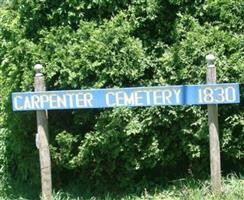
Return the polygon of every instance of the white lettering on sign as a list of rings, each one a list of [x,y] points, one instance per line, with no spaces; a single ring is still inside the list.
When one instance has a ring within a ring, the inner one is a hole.
[[[172,96],[172,91],[170,90],[165,90],[164,93],[165,100],[167,101],[167,104],[172,104],[171,99],[170,99]]]
[[[31,103],[30,98],[24,98],[24,109],[28,109],[27,110],[32,108],[33,107],[34,108],[33,104],[32,106]]]
[[[49,99],[48,95],[44,95],[40,96],[41,103],[40,104],[41,107],[44,108],[44,106],[49,100]]]
[[[75,94],[76,105],[78,108],[81,107],[92,107],[92,101],[93,97],[91,93],[86,93],[82,94],[84,93],[80,93],[76,95]]]
[[[165,89],[143,90],[139,90],[130,92],[120,91],[110,91],[106,93],[105,98],[106,105],[110,107],[118,106],[136,106],[151,105],[153,102],[153,105],[161,105],[172,104],[174,103],[179,104],[180,102],[180,94],[181,90],[176,88],[177,89],[169,89]],[[175,102],[173,102],[174,100],[175,98]]]
[[[129,88],[107,89],[76,90],[58,91],[29,92],[19,93],[13,93],[12,96],[13,110],[17,111],[32,110],[73,109],[86,108],[96,108],[138,106],[150,106],[183,105],[212,104],[225,104],[240,103],[240,95],[239,84],[235,83],[225,83],[223,84],[191,85],[173,86],[142,87]]]
[[[200,103],[216,103],[231,102],[229,103],[237,101],[236,100],[236,91],[234,87],[230,86],[225,88],[223,87],[214,87],[216,88],[210,87],[200,88],[198,91],[199,104]]]
[[[217,93],[216,101],[217,100],[219,102],[224,102],[225,100],[225,91],[223,87],[218,87],[214,89]]]
[[[135,104],[135,97],[134,93],[128,94],[127,94],[123,92],[122,94],[124,94],[124,104],[127,105],[131,105]]]
[[[180,102],[180,94],[181,90],[179,89],[173,89],[173,91],[175,95],[176,99],[176,103],[179,104]]]
[[[106,102],[106,106],[107,104],[110,108],[111,107],[115,106],[115,104],[112,100],[113,96],[114,98],[114,93],[113,92],[109,92],[107,93],[106,94],[105,98]]]
[[[153,99],[154,105],[159,105],[163,103],[166,103],[164,102],[163,101],[162,96],[162,92],[159,90],[155,90],[153,93]]]
[[[33,110],[38,110],[45,109],[45,107],[49,107],[51,109],[64,108],[68,106],[70,106],[70,108],[76,108],[76,107],[80,108],[93,107],[92,103],[93,97],[91,93],[87,92],[86,93],[64,94],[60,95],[62,94],[57,95],[54,93],[48,94],[35,94],[31,96],[16,96],[13,101],[14,106],[18,109]]]
[[[60,96],[58,95],[57,97],[58,107],[66,107],[67,105],[67,101],[65,97],[66,96]]]
[[[166,89],[164,90],[157,90],[153,92],[153,95],[154,105],[159,105],[172,104],[171,100],[172,94],[172,90]]]
[[[68,96],[69,104],[70,108],[74,108],[72,97],[74,95],[70,94],[66,94],[67,98]]]
[[[225,89],[226,90],[226,94],[225,97],[227,101],[231,102],[235,102],[236,100],[236,91],[234,87],[230,86]]]
[[[124,106],[124,101],[125,97],[124,96],[126,95],[125,92],[122,92],[120,91],[115,93],[116,99],[116,105],[119,106]]]
[[[50,99],[49,103],[50,101],[50,108],[54,109],[57,108],[58,104],[57,96],[53,94],[54,95],[50,95],[49,97]]]
[[[146,97],[146,101],[148,104],[149,106],[151,104],[150,91],[148,90],[144,90]]]
[[[134,96],[135,102],[134,102],[136,106],[142,106],[143,104],[142,99],[143,101],[143,91],[136,91],[134,94]]]
[[[20,101],[24,98],[20,96],[16,96],[13,102],[15,107],[17,108],[15,109],[20,109],[18,110],[23,109],[23,106],[20,106],[18,103],[18,99]]]

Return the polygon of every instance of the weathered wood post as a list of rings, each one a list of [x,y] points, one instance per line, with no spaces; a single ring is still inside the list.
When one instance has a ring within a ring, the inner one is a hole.
[[[43,110],[39,110],[41,111],[36,111],[37,123],[37,127],[39,139],[39,153],[40,161],[41,177],[42,195],[42,199],[47,200],[51,200],[52,196],[52,190],[51,169],[51,163],[49,147],[48,138],[48,124],[47,111]],[[44,77],[41,71],[43,67],[39,64],[36,64],[34,68],[36,72],[35,79],[35,91],[44,91],[46,90]]]
[[[218,129],[218,108],[217,104],[209,104],[208,107],[208,120],[209,130],[210,150],[210,161],[211,179],[212,189],[215,194],[217,194],[221,192],[221,171],[220,150],[219,140]],[[214,55],[210,54],[206,56],[207,64],[207,84],[215,84],[216,82],[216,68],[214,64],[215,59]]]

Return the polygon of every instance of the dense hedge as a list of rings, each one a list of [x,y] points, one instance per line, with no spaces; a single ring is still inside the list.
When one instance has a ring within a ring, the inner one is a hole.
[[[0,9],[0,37],[1,43],[0,56],[1,114],[0,157],[1,173],[22,180],[29,180],[39,183],[38,154],[34,142],[36,128],[34,112],[12,113],[10,94],[14,91],[33,91],[34,64],[41,63],[45,65],[44,71],[48,89],[110,88],[116,87],[162,85],[167,84],[194,84],[205,83],[206,65],[205,56],[209,53],[215,54],[219,82],[235,82],[244,83],[244,2],[236,0],[197,0],[189,2],[182,0],[138,0],[126,1],[96,0],[92,1],[80,0],[55,1],[51,0],[36,1],[16,0]],[[155,182],[189,173],[196,176],[208,174],[208,132],[206,106],[177,106],[175,107],[125,108],[63,111],[50,111],[49,116],[50,140],[55,184],[62,184],[67,179],[80,181],[84,180],[95,186],[114,186],[125,187],[136,182],[151,180]],[[244,151],[244,118],[243,105],[244,89],[241,85],[241,97],[242,101],[240,105],[219,105],[220,132],[223,172],[229,172],[233,170],[240,173],[243,169]]]

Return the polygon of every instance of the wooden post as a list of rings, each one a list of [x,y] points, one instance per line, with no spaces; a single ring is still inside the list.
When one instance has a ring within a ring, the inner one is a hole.
[[[217,194],[221,192],[221,171],[220,150],[219,140],[218,129],[218,108],[217,104],[209,104],[208,107],[208,120],[209,130],[210,150],[210,159],[211,179],[212,189],[215,194]],[[216,82],[216,68],[214,64],[215,57],[211,54],[210,54],[206,56],[207,64],[207,84],[215,84]]]
[[[51,163],[49,147],[48,138],[48,122],[47,113],[45,110],[41,110],[36,112],[37,122],[37,127],[39,139],[39,153],[40,161],[41,177],[42,195],[42,199],[45,200],[51,200],[52,196],[52,190],[51,169]],[[35,79],[35,91],[44,91],[46,90],[44,77],[41,71],[43,67],[40,64],[36,64],[34,68],[36,72]]]

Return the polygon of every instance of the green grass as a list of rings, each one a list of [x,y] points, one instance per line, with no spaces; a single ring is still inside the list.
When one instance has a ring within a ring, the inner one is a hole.
[[[166,186],[160,186],[148,189],[149,188],[138,188],[137,192],[132,193],[118,194],[113,194],[109,193],[104,195],[93,195],[91,192],[83,194],[82,193],[77,186],[67,188],[63,191],[55,191],[53,195],[53,200],[240,200],[244,199],[244,179],[236,176],[232,175],[223,179],[222,184],[222,193],[219,195],[212,195],[211,189],[209,181],[198,181],[191,179],[186,179],[176,180],[171,182]],[[34,194],[36,192],[29,189],[23,185],[14,192],[13,190],[6,190],[0,196],[0,200],[31,200],[38,199]],[[12,193],[8,192],[12,191]]]

